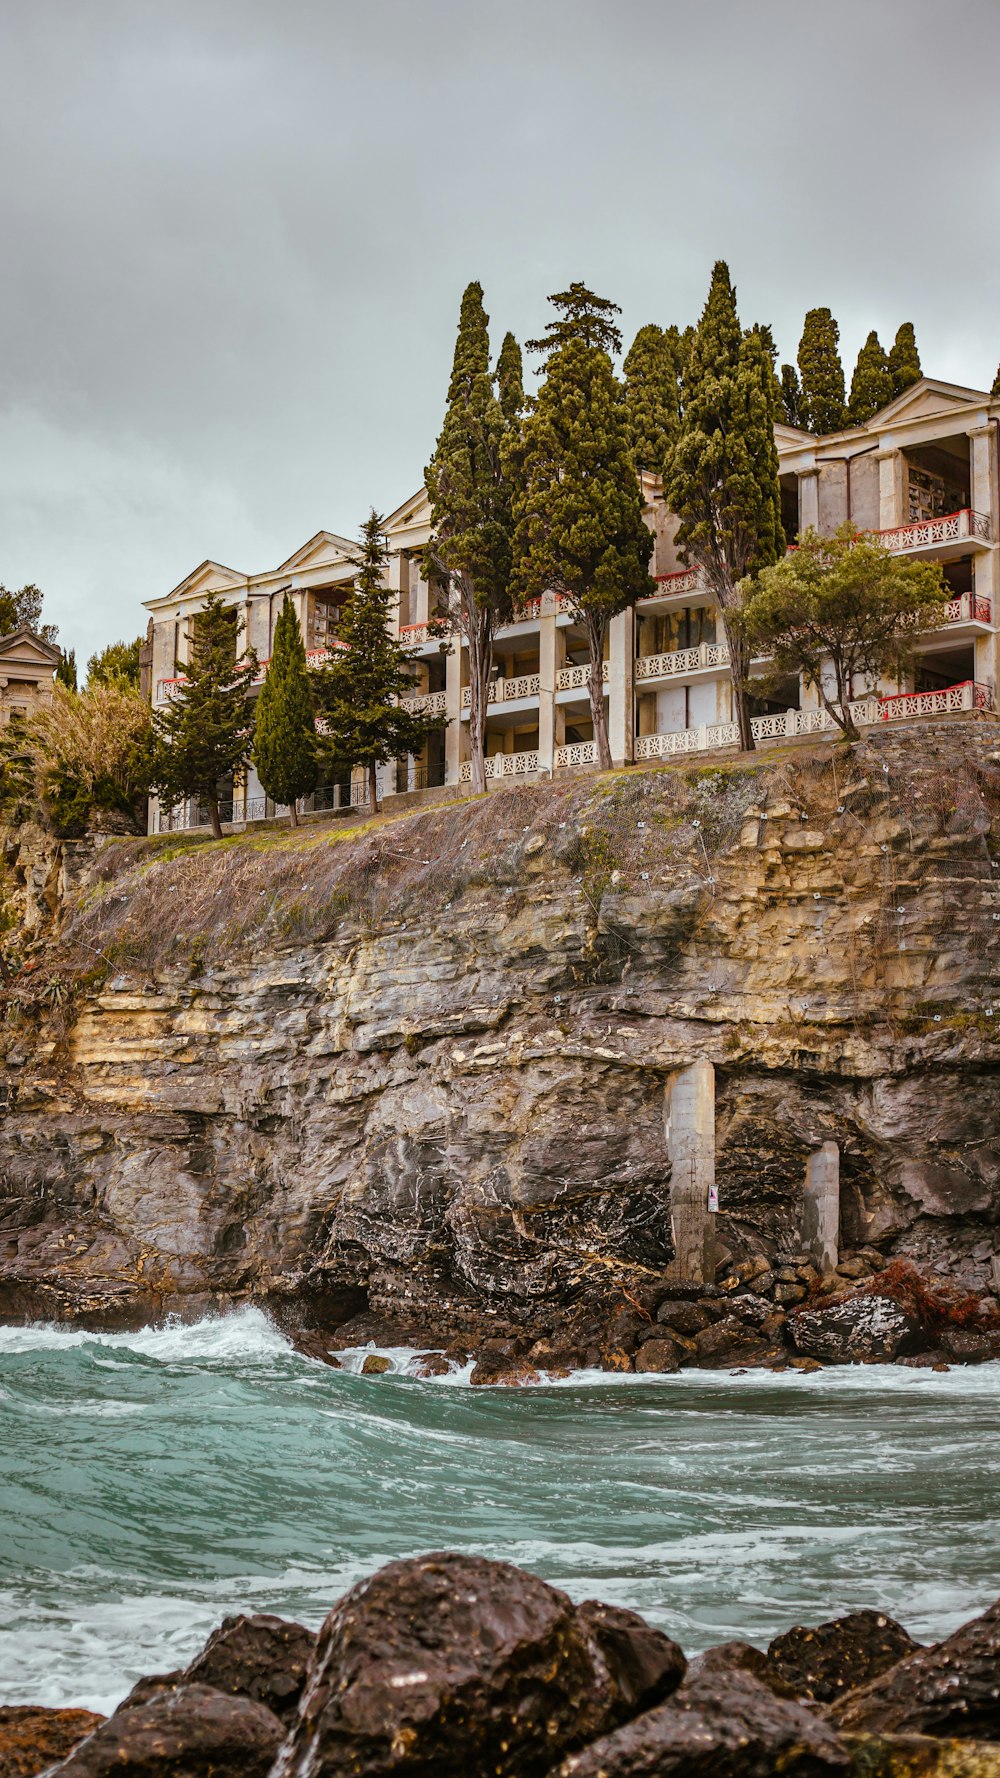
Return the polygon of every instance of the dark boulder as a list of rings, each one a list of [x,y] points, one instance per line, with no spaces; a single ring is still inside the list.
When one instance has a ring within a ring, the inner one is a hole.
[[[915,1352],[927,1343],[919,1322],[886,1296],[859,1294],[841,1300],[821,1309],[800,1311],[790,1316],[787,1325],[795,1347],[802,1353],[829,1363],[845,1363],[869,1360],[891,1360],[902,1354]]]
[[[772,1641],[767,1652],[771,1664],[800,1697],[827,1704],[888,1670],[920,1647],[892,1617],[870,1610],[862,1610],[813,1627],[795,1627]]]
[[[781,1698],[747,1673],[729,1669],[719,1673],[706,1672],[689,1678],[668,1702],[646,1713],[570,1757],[557,1768],[556,1778],[775,1778],[819,1778],[848,1771],[848,1758],[844,1745],[826,1724],[795,1702]]]
[[[710,1648],[690,1662],[688,1671],[691,1682],[704,1676],[720,1677],[737,1671],[747,1673],[780,1697],[797,1698],[799,1693],[784,1678],[767,1654],[755,1646],[739,1640],[733,1640]]]
[[[266,1778],[285,1732],[280,1721],[263,1705],[200,1685],[188,1685],[163,1694],[149,1703],[115,1714],[78,1746],[61,1764],[50,1769],[53,1778],[139,1778]]]
[[[846,1695],[833,1709],[832,1716],[844,1730],[882,1734],[917,1734],[1000,1741],[1000,1600],[982,1614],[939,1644],[913,1653],[864,1686]]]
[[[586,1601],[578,1607],[577,1618],[596,1644],[607,1666],[616,1700],[612,1708],[613,1721],[622,1722],[659,1703],[676,1690],[685,1676],[687,1661],[679,1646],[636,1613],[597,1601]]]
[[[509,1564],[449,1553],[393,1562],[351,1590],[332,1610],[320,1633],[313,1669],[297,1722],[277,1761],[273,1778],[377,1778],[383,1774],[430,1778],[469,1778],[480,1771],[494,1778],[542,1778],[563,1753],[606,1731],[625,1707],[621,1673],[617,1682],[585,1614],[579,1614],[565,1594]]]
[[[185,1670],[141,1679],[117,1710],[133,1709],[172,1689],[189,1684],[208,1686],[231,1695],[245,1696],[267,1707],[286,1722],[295,1715],[317,1639],[316,1633],[298,1624],[270,1614],[238,1615],[225,1619]]]
[[[646,1341],[639,1349],[635,1356],[634,1365],[635,1372],[639,1374],[675,1373],[680,1367],[680,1360],[684,1350],[668,1337],[654,1337]]]
[[[988,1743],[916,1736],[865,1736],[844,1736],[851,1756],[851,1771],[859,1778],[1000,1778],[1000,1745]]]
[[[0,1778],[33,1778],[53,1763],[62,1759],[105,1720],[102,1716],[80,1709],[54,1709],[32,1706],[0,1706]]]
[[[686,1337],[692,1337],[709,1326],[712,1318],[706,1309],[693,1302],[668,1300],[661,1303],[657,1313],[658,1323]]]

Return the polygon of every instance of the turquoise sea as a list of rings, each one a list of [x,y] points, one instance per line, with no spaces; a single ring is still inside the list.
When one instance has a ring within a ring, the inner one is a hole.
[[[925,1640],[945,1633],[1000,1595],[1000,1364],[936,1373],[874,1366],[800,1375],[690,1373],[651,1379],[581,1376],[538,1389],[471,1389],[464,1374],[427,1382],[403,1375],[410,1354],[392,1354],[398,1372],[377,1378],[327,1368],[296,1355],[261,1313],[247,1310],[218,1320],[115,1336],[40,1327],[0,1329],[0,1702],[75,1703],[109,1710],[139,1675],[184,1664],[228,1611],[266,1608],[317,1625],[344,1588],[392,1557],[447,1546],[515,1560],[580,1597],[596,1596],[639,1609],[693,1651],[735,1635],[763,1644],[781,1629],[866,1605],[888,1610]]]

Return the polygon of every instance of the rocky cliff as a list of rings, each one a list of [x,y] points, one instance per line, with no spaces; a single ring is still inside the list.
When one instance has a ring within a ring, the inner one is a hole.
[[[671,1070],[702,1055],[717,1066],[720,1231],[735,1259],[762,1251],[778,1262],[796,1249],[805,1155],[829,1137],[841,1144],[845,1241],[919,1259],[988,1292],[1000,1195],[1000,731],[988,721],[883,732],[855,749],[804,750],[519,787],[373,824],[242,835],[213,846],[189,836],[61,848],[35,835],[7,836],[6,920],[13,979],[5,986],[3,1112],[0,1121],[0,1314],[124,1322],[256,1296],[325,1328],[364,1308],[424,1333],[520,1325],[542,1333],[565,1305],[633,1293],[670,1260],[669,1173],[664,1142],[663,1085]]]

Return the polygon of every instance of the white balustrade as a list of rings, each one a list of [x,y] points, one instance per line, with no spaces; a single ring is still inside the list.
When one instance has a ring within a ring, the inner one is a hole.
[[[485,762],[485,773],[488,780],[531,775],[539,770],[539,754],[537,750],[507,754],[498,754],[487,758]],[[464,783],[471,782],[471,762],[467,761],[460,766],[459,781]]]
[[[641,605],[653,599],[661,599],[668,596],[675,597],[710,591],[710,585],[702,567],[694,566],[664,575],[653,576],[657,584],[657,592],[639,599],[636,603]]]
[[[872,533],[884,547],[894,553],[925,548],[969,538],[973,538],[988,542],[991,536],[991,524],[987,515],[966,508],[937,518],[918,521]]]
[[[637,657],[636,666],[636,678],[641,681],[683,675],[708,668],[727,667],[730,659],[729,648],[723,643],[703,643],[696,647],[671,651],[657,655]]]
[[[538,696],[540,691],[540,677],[538,673],[509,679],[498,678],[490,684],[488,695],[488,704],[490,705]],[[464,687],[462,693],[462,709],[469,709],[471,705],[471,687]]]
[[[589,688],[591,667],[587,664],[579,666],[568,665],[558,670],[556,681],[557,691],[584,689]],[[606,684],[609,677],[609,664],[606,660],[602,665],[602,680]]]
[[[439,691],[420,694],[409,694],[401,700],[404,708],[412,714],[446,715],[446,691]]]
[[[557,747],[554,753],[554,763],[556,767],[565,767],[596,763],[598,757],[596,740],[582,741]]]
[[[949,601],[945,609],[948,624],[974,621],[988,624],[992,623],[992,613],[991,600],[984,596],[965,593]]]

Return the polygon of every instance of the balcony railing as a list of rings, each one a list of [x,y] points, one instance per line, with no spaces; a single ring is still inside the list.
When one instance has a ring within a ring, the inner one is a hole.
[[[671,651],[657,655],[639,657],[636,662],[636,680],[646,680],[683,675],[707,668],[728,666],[730,657],[728,646],[720,643],[703,643],[697,647]]]
[[[704,570],[699,566],[693,566],[666,574],[653,576],[658,586],[658,592],[638,599],[637,604],[641,605],[655,598],[673,597],[710,591],[710,584]]]
[[[597,759],[597,744],[595,739],[567,744],[556,748],[554,754],[554,766],[565,767],[596,763]]]
[[[557,672],[556,687],[558,691],[585,689],[589,689],[591,666],[587,665],[572,665],[564,667]],[[609,676],[609,663],[605,660],[602,664],[602,683],[607,684]]]
[[[967,539],[989,542],[991,538],[991,526],[989,516],[966,507],[950,514],[870,533],[882,543],[883,547],[895,553],[916,550]]]
[[[850,707],[852,718],[857,726],[871,726],[881,721],[924,718],[973,710],[993,710],[993,699],[990,688],[972,680],[938,691],[902,694],[888,697],[874,696],[853,702]],[[636,760],[650,759],[737,745],[739,740],[738,726],[731,722],[660,734],[639,736],[635,744]],[[799,737],[830,731],[837,726],[825,708],[808,711],[789,710],[752,718],[751,727],[756,741]]]
[[[949,601],[946,607],[946,621],[950,624],[974,621],[986,624],[992,624],[992,607],[990,598],[969,593],[965,593]]]
[[[540,689],[540,677],[538,673],[507,679],[499,678],[492,682],[489,688],[488,704],[495,704],[538,696]],[[465,687],[462,693],[462,709],[469,709],[471,702],[471,688]]]
[[[419,694],[409,694],[401,700],[404,708],[413,714],[446,715],[446,691],[438,691]]]
[[[536,750],[509,754],[498,754],[485,759],[485,771],[488,779],[497,779],[528,776],[539,770],[539,754]],[[471,762],[467,761],[460,766],[460,782],[467,783],[471,781]]]
[[[543,594],[526,599],[514,612],[514,622],[536,619],[541,615],[542,600]],[[573,602],[568,595],[562,592],[558,592],[554,594],[557,614],[561,612],[566,613],[572,610]]]

